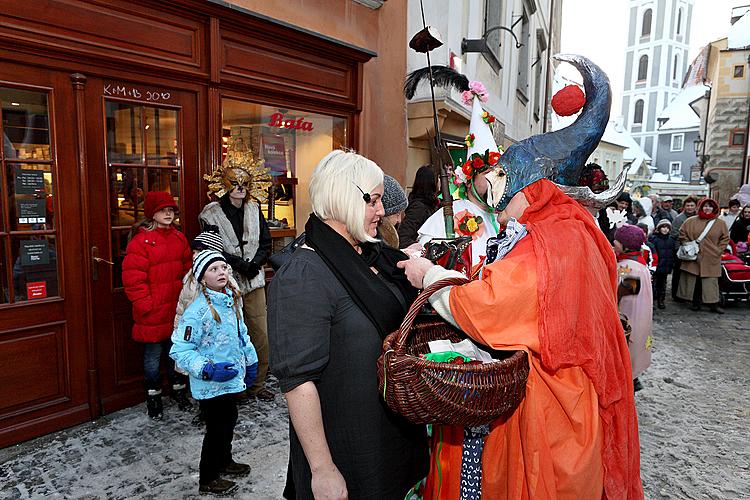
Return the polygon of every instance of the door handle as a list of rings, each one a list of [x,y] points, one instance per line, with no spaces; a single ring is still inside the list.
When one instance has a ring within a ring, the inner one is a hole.
[[[114,263],[108,260],[99,257],[99,250],[97,246],[91,246],[92,270],[92,277],[93,281],[98,281],[99,277],[98,267],[97,263],[103,262],[108,264],[114,267]]]

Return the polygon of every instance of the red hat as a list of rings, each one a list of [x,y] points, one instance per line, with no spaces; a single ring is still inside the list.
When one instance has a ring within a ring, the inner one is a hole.
[[[144,214],[148,219],[152,219],[155,213],[164,208],[171,207],[177,210],[178,206],[173,197],[168,192],[147,192],[144,203]]]

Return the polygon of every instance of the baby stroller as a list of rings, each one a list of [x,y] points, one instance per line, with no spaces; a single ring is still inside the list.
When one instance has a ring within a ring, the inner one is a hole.
[[[723,253],[721,263],[721,275],[719,279],[719,285],[721,304],[724,305],[731,301],[747,300],[750,304],[750,266],[746,264],[741,258],[727,251]]]

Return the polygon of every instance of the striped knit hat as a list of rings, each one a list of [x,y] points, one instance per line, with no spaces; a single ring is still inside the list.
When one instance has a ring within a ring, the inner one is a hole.
[[[227,262],[221,253],[211,250],[203,250],[196,255],[193,261],[192,269],[195,277],[198,282],[200,283],[207,269],[215,262]]]
[[[213,250],[219,252],[223,252],[223,243],[220,235],[218,226],[212,225],[206,225],[198,236],[192,241],[191,246],[192,250]]]

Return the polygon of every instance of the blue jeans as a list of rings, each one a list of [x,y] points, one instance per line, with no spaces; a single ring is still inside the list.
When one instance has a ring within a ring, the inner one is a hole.
[[[166,368],[168,380],[172,385],[179,384],[184,384],[187,378],[175,372],[174,361],[168,356],[172,343],[169,338],[159,343],[144,343],[144,355],[143,359],[144,367],[144,376],[146,389],[160,389],[161,385],[160,363],[163,353],[167,358],[167,363]]]

